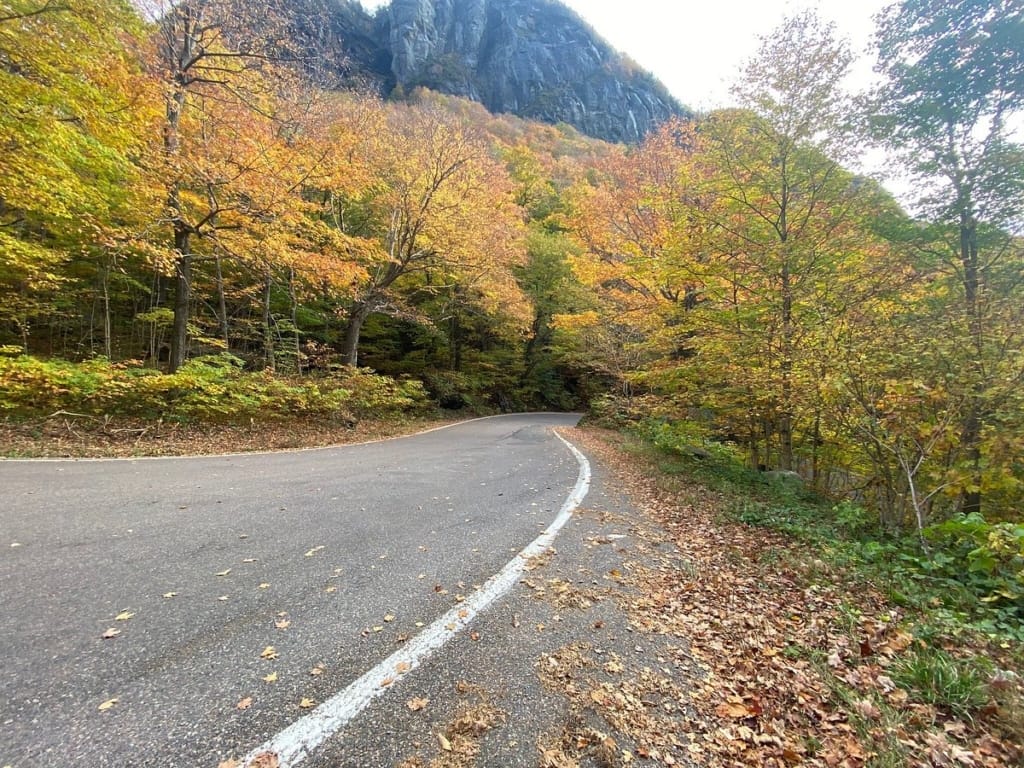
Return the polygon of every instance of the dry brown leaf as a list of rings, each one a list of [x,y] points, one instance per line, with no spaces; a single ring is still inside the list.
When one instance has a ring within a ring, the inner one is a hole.
[[[272,660],[277,659],[279,655],[274,646],[270,646],[268,645],[262,652],[260,655],[261,658],[267,660]]]
[[[387,623],[393,622],[395,620],[395,616],[391,614],[388,614],[383,617],[383,621]]]
[[[252,697],[246,697],[238,702],[235,707],[239,710],[246,710],[251,707],[253,701]]]
[[[322,666],[316,666],[310,670],[310,676],[319,676],[323,674],[325,670]]]
[[[315,701],[307,697],[305,697],[300,700],[299,707],[305,709],[313,708],[315,705]]]
[[[387,687],[394,683],[395,679],[392,677],[387,677],[380,682],[379,687]]]
[[[441,749],[448,752],[452,752],[452,747],[451,743],[447,737],[442,733],[437,734],[438,739]]]
[[[280,768],[280,762],[278,756],[274,753],[270,752],[266,752],[258,755],[250,762],[248,768]]]
[[[217,768],[241,768],[241,762],[233,757],[228,759],[220,762]]]
[[[429,699],[420,697],[414,697],[406,702],[406,705],[411,711],[416,712],[423,710],[429,703]]]
[[[396,666],[396,673],[403,674],[407,672],[411,669],[411,664],[405,661],[401,661]]]
[[[275,621],[275,628],[281,630],[285,630],[289,628],[291,623],[290,620],[283,619]]]

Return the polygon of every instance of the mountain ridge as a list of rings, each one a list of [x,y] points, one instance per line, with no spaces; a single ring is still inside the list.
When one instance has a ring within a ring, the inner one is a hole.
[[[347,59],[341,74],[346,84],[368,87],[386,96],[404,94],[420,86],[477,101],[494,113],[510,113],[548,123],[566,122],[588,135],[613,142],[636,143],[670,117],[691,115],[656,78],[617,51],[572,10],[557,0],[394,0],[371,15],[356,0],[333,0],[328,7],[331,36]]]

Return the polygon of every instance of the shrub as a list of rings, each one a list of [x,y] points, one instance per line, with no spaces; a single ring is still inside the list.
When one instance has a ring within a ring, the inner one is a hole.
[[[245,372],[241,359],[227,353],[192,359],[173,374],[165,374],[131,365],[114,365],[101,358],[77,363],[58,360],[44,361],[28,356],[0,357],[0,410],[16,419],[44,418],[61,410],[92,417],[116,416],[189,422],[246,423],[251,420],[311,417],[350,419],[354,416],[391,416],[422,411],[429,405],[427,395],[419,381],[398,381],[366,371],[345,370],[320,378],[279,378],[268,372]]]

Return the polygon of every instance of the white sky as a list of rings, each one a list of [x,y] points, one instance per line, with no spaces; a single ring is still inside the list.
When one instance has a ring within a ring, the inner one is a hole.
[[[730,104],[728,89],[743,63],[756,52],[760,36],[768,34],[787,16],[809,7],[817,10],[820,16],[835,23],[841,36],[846,37],[856,52],[865,50],[874,31],[873,16],[892,0],[676,0],[562,0],[586,20],[614,46],[657,76],[683,104],[702,112]],[[866,58],[860,62],[851,85],[865,84],[871,77],[871,61]],[[384,4],[387,0],[360,0],[368,10]]]

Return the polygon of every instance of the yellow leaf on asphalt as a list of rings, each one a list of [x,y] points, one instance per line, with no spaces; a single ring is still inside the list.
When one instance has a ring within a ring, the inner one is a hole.
[[[169,592],[163,594],[162,597],[166,599],[169,599],[177,596],[179,594],[176,592]]]
[[[415,712],[423,710],[429,703],[429,698],[414,697],[406,702],[406,706],[412,711]]]
[[[383,617],[384,622],[389,623],[394,621],[395,620],[395,616],[390,614],[388,614]]]
[[[373,632],[378,633],[383,631],[384,627],[382,626],[375,626],[373,627],[372,628]]]
[[[114,697],[100,704],[98,708],[100,712],[109,710],[115,706],[119,701],[118,697]]]
[[[129,620],[135,616],[136,613],[126,610],[118,614],[115,618],[116,621],[125,621]]]
[[[272,672],[261,679],[268,683],[272,683],[276,682],[278,678],[278,674],[276,672]]]
[[[278,658],[279,655],[274,646],[267,646],[261,654],[261,658],[271,660]]]
[[[233,569],[229,568],[225,570],[217,573],[215,575],[219,577],[223,577],[228,575],[231,571]]]
[[[325,671],[323,667],[318,665],[310,670],[310,675],[315,676],[322,675]]]
[[[304,698],[299,702],[299,707],[305,709],[311,708],[315,706],[315,702],[309,698]]]
[[[271,585],[268,583],[263,582],[265,583],[260,583],[257,587],[262,590],[268,589]]]
[[[239,710],[246,710],[251,707],[253,701],[251,697],[246,697],[238,702],[235,707]]]
[[[318,546],[311,549],[305,553],[304,557],[312,557],[317,553],[325,548],[324,546]]]
[[[217,598],[220,601],[226,601],[230,600],[228,595],[224,595]]]
[[[328,593],[333,593],[337,591],[337,587],[333,586],[329,586],[324,590]]]
[[[440,733],[437,734],[440,747],[445,751],[452,752],[452,746],[450,742],[444,734]]]
[[[121,634],[121,630],[114,628],[110,628],[103,633],[102,638],[105,639],[111,639]]]
[[[283,619],[281,620],[275,621],[275,628],[281,630],[286,630],[290,626],[291,620]]]

